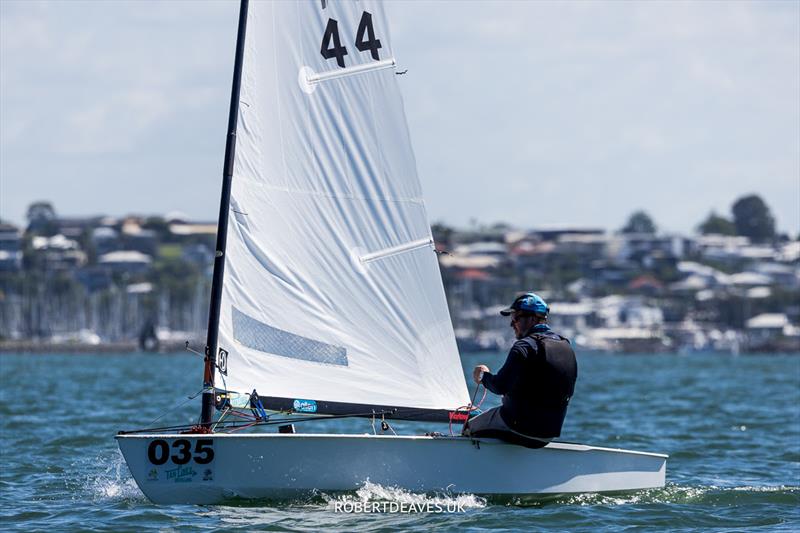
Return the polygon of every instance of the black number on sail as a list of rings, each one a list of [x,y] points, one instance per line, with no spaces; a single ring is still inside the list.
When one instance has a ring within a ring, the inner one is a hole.
[[[344,56],[348,54],[346,48],[341,45],[338,28],[338,22],[333,19],[329,19],[322,39],[321,50],[322,56],[326,59],[335,58],[339,67],[345,68]]]
[[[160,465],[166,463],[169,457],[169,444],[164,440],[159,439],[151,442],[148,447],[148,458],[151,464]]]
[[[382,46],[380,40],[374,38],[375,36],[372,21],[372,14],[368,12],[364,11],[357,30],[355,46],[362,52],[369,50],[371,53],[371,57],[375,60],[379,60],[379,55],[378,51]],[[365,32],[367,35],[367,40],[364,39]]]
[[[194,459],[197,464],[208,464],[214,459],[213,440],[211,439],[198,439],[195,448],[195,455]]]
[[[191,443],[186,439],[180,439],[173,442],[172,447],[174,449],[180,454],[171,456],[172,462],[178,465],[182,465],[188,463],[191,459]]]

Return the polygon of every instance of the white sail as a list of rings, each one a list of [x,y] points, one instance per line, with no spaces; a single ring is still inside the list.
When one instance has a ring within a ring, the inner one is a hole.
[[[248,14],[218,347],[227,352],[227,375],[217,376],[216,386],[228,390],[280,398],[428,409],[454,409],[469,403],[406,123],[388,26],[380,2],[313,0],[302,2],[252,2]]]

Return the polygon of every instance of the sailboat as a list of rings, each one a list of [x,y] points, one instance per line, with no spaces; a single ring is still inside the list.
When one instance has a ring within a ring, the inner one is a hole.
[[[404,113],[389,28],[380,1],[249,2],[241,0],[205,358],[201,416],[198,425],[120,432],[115,439],[142,493],[155,503],[211,504],[234,498],[285,498],[313,492],[357,490],[367,481],[414,491],[512,495],[633,490],[664,486],[667,455],[557,442],[535,450],[497,440],[446,435],[394,435],[390,421],[408,420],[460,425],[474,413],[459,358]],[[381,434],[297,433],[294,426],[337,417],[363,417],[381,425]],[[254,428],[278,428],[277,432],[238,432]]]

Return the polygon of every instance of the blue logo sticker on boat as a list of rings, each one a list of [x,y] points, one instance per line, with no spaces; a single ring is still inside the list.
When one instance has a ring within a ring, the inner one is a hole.
[[[313,413],[317,411],[317,403],[313,400],[307,400],[295,399],[293,402],[293,410],[299,412],[309,413]]]
[[[167,480],[174,480],[175,483],[181,483],[192,482],[194,477],[198,473],[190,466],[179,466],[172,469],[165,470]]]

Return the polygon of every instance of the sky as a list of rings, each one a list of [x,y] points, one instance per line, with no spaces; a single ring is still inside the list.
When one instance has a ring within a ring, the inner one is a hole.
[[[727,216],[734,201],[745,194],[759,194],[771,209],[780,230],[796,236],[800,229],[800,1],[592,2],[460,1],[394,1],[386,4],[398,68],[409,72],[399,79],[430,220],[458,226],[504,222],[523,228],[568,225],[618,229],[635,209],[647,211],[662,231],[689,233],[713,210]],[[238,10],[236,1],[0,1],[0,218],[22,225],[30,202],[49,199],[61,216],[183,213],[196,220],[214,220],[217,216]]]

